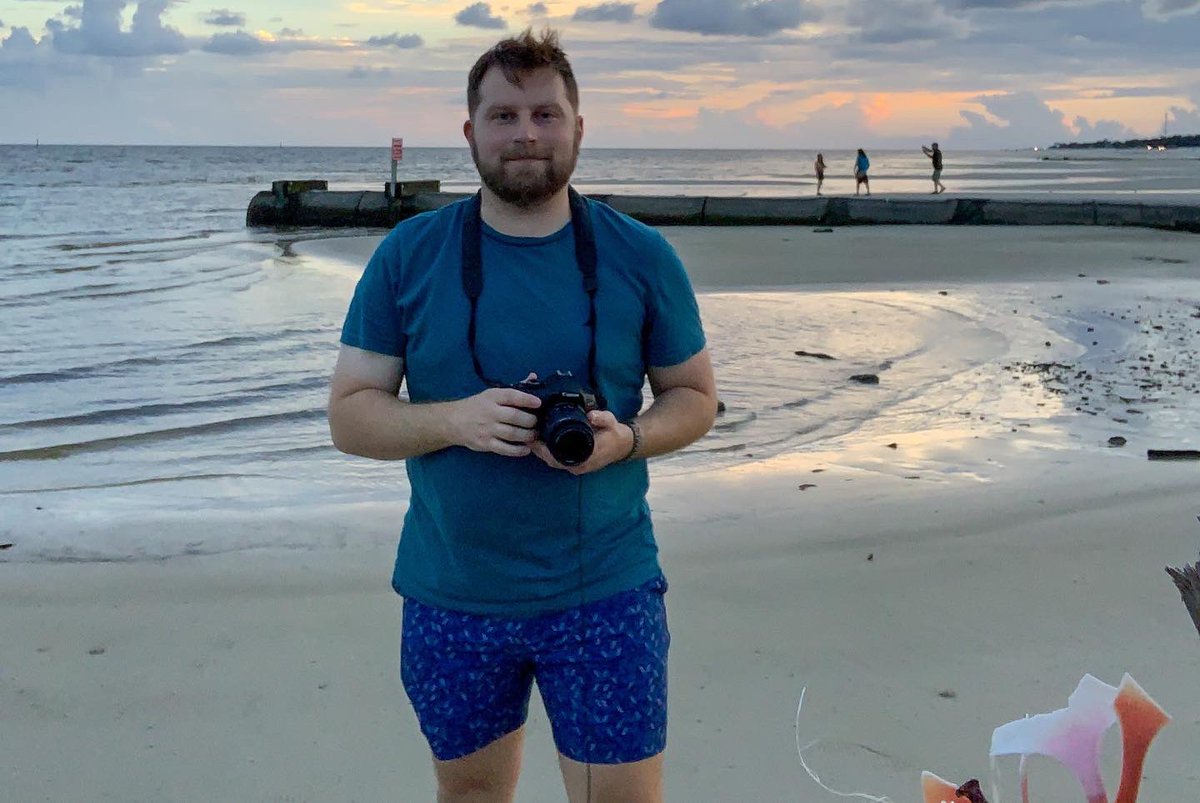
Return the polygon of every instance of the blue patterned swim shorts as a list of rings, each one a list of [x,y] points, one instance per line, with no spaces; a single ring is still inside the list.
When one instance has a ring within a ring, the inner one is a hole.
[[[464,757],[524,725],[532,686],[536,680],[559,752],[575,761],[598,764],[617,764],[647,759],[665,748],[667,709],[667,656],[670,639],[663,596],[668,585],[662,576],[637,588],[572,609],[523,619],[460,613],[405,599],[401,648],[401,679],[434,754],[440,761]]]

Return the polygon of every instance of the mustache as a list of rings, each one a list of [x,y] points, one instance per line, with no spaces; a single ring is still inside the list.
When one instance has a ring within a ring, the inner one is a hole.
[[[541,149],[531,149],[523,148],[521,149],[514,149],[504,152],[501,158],[505,160],[528,159],[551,159],[553,155],[552,151]]]

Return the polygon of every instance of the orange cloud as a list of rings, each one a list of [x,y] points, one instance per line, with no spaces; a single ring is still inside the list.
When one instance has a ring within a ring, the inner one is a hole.
[[[1171,106],[1189,108],[1193,105],[1186,97],[1165,95],[1164,96],[1142,97],[1077,98],[1062,100],[1046,100],[1047,106],[1066,115],[1068,124],[1073,124],[1076,117],[1082,116],[1094,124],[1101,120],[1114,120],[1146,137],[1160,133],[1164,111]]]
[[[696,118],[699,109],[693,104],[673,106],[665,104],[656,103],[634,104],[623,105],[620,112],[629,118],[644,120],[675,120]]]
[[[875,94],[871,98],[861,105],[867,127],[873,130],[879,130],[881,124],[885,122],[893,116],[893,106],[890,95],[884,94]]]
[[[984,114],[986,109],[974,100],[983,90],[967,92],[934,92],[922,91],[883,93],[860,93],[844,91],[818,93],[803,98],[777,102],[766,101],[756,109],[755,116],[766,125],[782,128],[809,120],[823,110],[853,105],[862,112],[864,126],[874,132],[891,136],[924,134],[936,130],[945,130],[962,123],[959,112],[965,109]]]

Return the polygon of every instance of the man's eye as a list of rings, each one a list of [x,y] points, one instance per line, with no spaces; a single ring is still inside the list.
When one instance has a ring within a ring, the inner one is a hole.
[[[505,121],[509,120],[513,117],[512,113],[508,112],[497,112],[492,115],[492,119],[496,120]]]

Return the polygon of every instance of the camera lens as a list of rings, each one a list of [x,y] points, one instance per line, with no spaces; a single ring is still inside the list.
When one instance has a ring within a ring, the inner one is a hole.
[[[594,435],[585,413],[578,405],[562,403],[556,405],[546,412],[543,421],[541,438],[554,458],[561,464],[571,466],[583,463],[590,457],[594,449]]]

